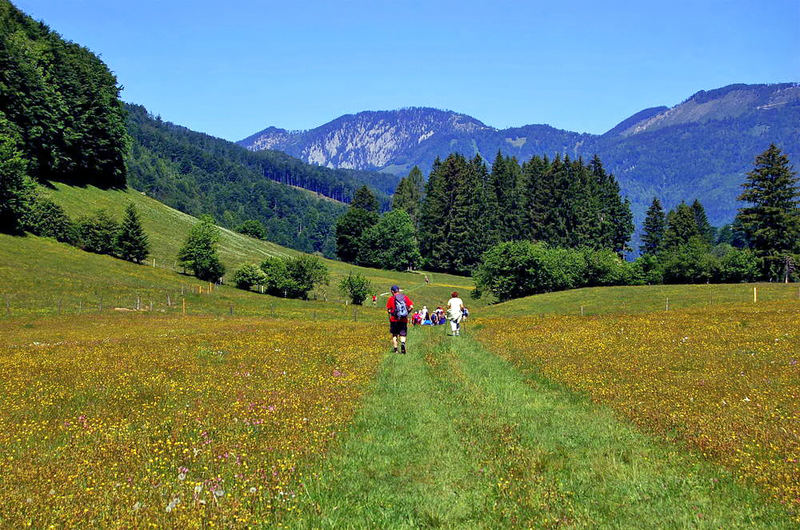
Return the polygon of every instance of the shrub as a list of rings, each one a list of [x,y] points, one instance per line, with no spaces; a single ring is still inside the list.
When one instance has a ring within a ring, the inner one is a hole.
[[[62,242],[74,245],[78,243],[79,236],[76,225],[70,221],[63,208],[46,197],[39,195],[32,202],[31,207],[24,218],[24,229],[29,232],[42,237],[50,237]]]
[[[737,283],[754,281],[759,277],[762,267],[759,259],[753,251],[749,249],[741,249],[729,248],[720,258],[718,277],[718,281],[725,283]]]
[[[355,273],[349,272],[347,277],[343,278],[339,284],[339,291],[345,296],[349,297],[351,303],[358,305],[362,305],[369,293],[373,288],[371,282],[359,273]]]
[[[328,269],[319,257],[307,255],[303,255],[295,258],[280,258],[276,257],[268,258],[259,266],[265,275],[265,286],[269,294],[291,298],[298,298],[307,299],[309,293],[316,285],[328,283]]]
[[[605,250],[583,249],[583,256],[585,263],[584,285],[589,286],[602,286],[623,285],[631,282],[631,266],[626,263],[618,254],[610,250]]]
[[[245,235],[258,239],[265,239],[266,235],[266,230],[263,224],[256,220],[246,220],[236,228],[236,231]]]
[[[101,209],[95,212],[93,216],[80,218],[77,223],[77,229],[79,242],[79,246],[84,250],[101,254],[113,255],[117,255],[116,238],[119,229],[119,225],[105,210]]]
[[[264,285],[266,282],[266,276],[262,270],[257,265],[251,264],[245,264],[234,273],[233,279],[236,286],[241,289],[250,290],[255,285]]]
[[[708,283],[713,279],[717,277],[720,265],[717,257],[712,254],[708,245],[698,237],[692,237],[688,243],[676,247],[662,256],[662,264],[664,283],[676,284],[683,283]]]

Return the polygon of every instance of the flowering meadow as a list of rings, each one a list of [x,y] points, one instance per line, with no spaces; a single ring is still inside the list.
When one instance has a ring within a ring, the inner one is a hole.
[[[77,319],[65,317],[31,321],[0,322],[0,474],[0,526],[135,527],[155,526],[188,527],[242,526],[261,523],[277,527],[295,508],[295,498],[303,488],[308,463],[318,457],[349,421],[384,352],[375,326],[351,322],[299,322],[259,319],[106,314]]]
[[[796,515],[800,514],[800,307],[797,302],[776,302],[760,304],[743,304],[631,315],[608,315],[601,317],[523,317],[511,320],[483,319],[479,337],[483,343],[524,371],[538,372],[573,389],[586,392],[593,400],[606,404],[647,430],[688,445],[705,456],[732,469],[743,481],[756,483]]]

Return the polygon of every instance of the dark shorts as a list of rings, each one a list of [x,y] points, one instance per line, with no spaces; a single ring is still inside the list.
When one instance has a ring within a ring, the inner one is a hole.
[[[392,336],[407,336],[407,330],[408,322],[397,321],[399,322],[390,321],[390,332]]]

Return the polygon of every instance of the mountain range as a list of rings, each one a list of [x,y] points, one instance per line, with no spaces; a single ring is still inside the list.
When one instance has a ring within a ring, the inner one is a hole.
[[[751,169],[755,157],[773,143],[779,146],[796,165],[800,159],[800,83],[751,85],[738,84],[696,93],[678,105],[653,107],[636,113],[601,135],[573,132],[541,124],[503,129],[494,128],[469,115],[431,108],[411,108],[389,111],[368,111],[340,117],[319,127],[305,131],[292,131],[270,127],[237,143],[251,150],[279,150],[312,164],[335,168],[374,170],[404,176],[415,164],[427,173],[435,159],[456,151],[468,156],[481,154],[489,163],[498,151],[525,161],[534,155],[565,155],[588,158],[596,153],[619,180],[623,191],[631,200],[634,213],[639,225],[647,207],[656,195],[668,207],[698,198],[702,201],[713,224],[720,225],[731,221],[738,207],[737,198],[746,172]]]

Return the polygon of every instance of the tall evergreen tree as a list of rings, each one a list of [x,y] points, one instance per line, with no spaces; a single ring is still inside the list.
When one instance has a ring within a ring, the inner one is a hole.
[[[691,207],[682,202],[674,209],[670,211],[667,216],[667,226],[664,233],[663,244],[663,249],[672,249],[687,244],[693,238],[701,235],[696,222],[694,212]]]
[[[414,166],[408,175],[400,181],[396,189],[393,197],[392,210],[403,210],[407,212],[411,218],[415,226],[418,226],[422,201],[424,194],[425,181],[422,173],[418,167]]]
[[[708,220],[705,209],[698,199],[695,199],[691,206],[694,213],[696,223],[701,237],[709,244],[713,244],[715,237],[715,230]]]
[[[369,212],[373,212],[377,214],[379,211],[379,203],[373,192],[365,185],[356,190],[354,197],[350,205],[351,208],[360,208]]]
[[[660,250],[666,226],[666,218],[664,210],[661,203],[657,197],[654,197],[652,202],[647,211],[643,226],[642,243],[639,248],[642,255],[654,255]]]
[[[619,184],[613,174],[606,173],[598,156],[594,155],[589,166],[598,183],[601,203],[601,242],[598,248],[605,248],[613,250],[620,255],[630,249],[628,243],[634,230],[633,217],[628,199],[622,197]]]
[[[736,218],[736,223],[746,235],[757,255],[764,260],[766,274],[776,278],[782,273],[785,280],[788,275],[790,253],[800,251],[800,207],[797,202],[800,195],[797,175],[790,164],[787,156],[783,154],[779,148],[772,143],[768,149],[756,157],[754,169],[748,173],[745,181],[742,186],[744,190],[738,199],[751,205],[740,208]]]
[[[357,259],[361,245],[362,235],[377,223],[379,218],[378,211],[379,206],[376,197],[365,185],[357,190],[348,210],[338,218],[335,226],[336,242],[336,252],[338,257],[345,262],[353,262]]]
[[[125,260],[137,263],[141,263],[148,257],[150,248],[149,239],[143,228],[137,211],[133,203],[129,203],[126,208],[124,217],[116,237],[116,246],[119,257]]]

